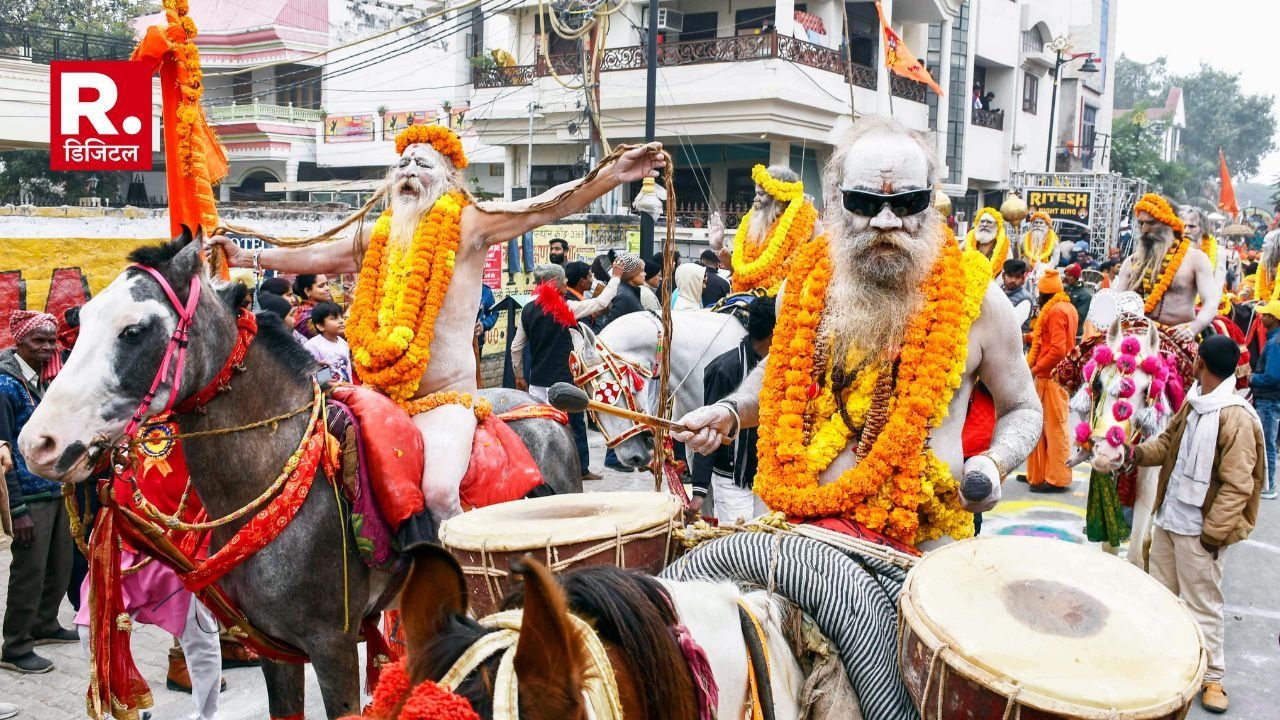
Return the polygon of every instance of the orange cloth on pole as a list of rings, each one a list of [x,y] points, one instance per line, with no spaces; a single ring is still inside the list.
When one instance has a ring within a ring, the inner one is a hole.
[[[1039,318],[1040,342],[1034,365],[1030,369],[1035,378],[1050,378],[1054,369],[1069,353],[1075,343],[1079,320],[1078,314],[1074,306],[1067,302],[1058,302]]]
[[[194,233],[198,227],[209,233],[219,224],[212,186],[226,175],[228,167],[224,151],[207,122],[200,100],[203,88],[198,53],[193,40],[196,34],[195,23],[186,15],[187,3],[165,0],[165,15],[168,26],[149,26],[130,59],[146,63],[153,73],[158,71],[160,76],[167,190],[169,196],[171,235],[178,236],[184,224]]]
[[[889,25],[884,15],[881,3],[877,0],[876,7],[884,39],[885,57],[885,63],[889,70],[897,75],[918,81],[929,86],[940,96],[946,95],[934,80],[929,72],[902,41],[900,37]]]
[[[1069,400],[1066,390],[1053,379],[1037,377],[1033,380],[1044,411],[1044,424],[1039,441],[1027,460],[1027,479],[1032,486],[1047,483],[1060,487],[1068,486],[1072,481],[1072,471],[1065,464],[1070,452],[1070,445],[1067,426],[1068,422]]]
[[[1231,181],[1231,177],[1226,165],[1225,156],[1221,148],[1219,152],[1220,162],[1220,179],[1221,183],[1220,196],[1217,207],[1232,216],[1238,215],[1240,211]]]

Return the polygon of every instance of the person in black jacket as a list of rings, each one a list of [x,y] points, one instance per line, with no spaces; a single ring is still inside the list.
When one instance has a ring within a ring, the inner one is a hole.
[[[701,301],[702,307],[712,307],[731,292],[731,284],[719,274],[720,260],[717,253],[709,249],[703,251],[700,256],[700,262],[706,269],[707,280],[702,293]]]
[[[766,507],[752,491],[757,465],[756,445],[757,428],[749,428],[742,431],[731,445],[724,446],[709,456],[693,455],[694,510],[699,509],[710,488],[713,502],[712,514],[722,522],[753,518],[768,511]],[[764,297],[752,302],[748,315],[748,333],[738,347],[719,356],[708,365],[704,372],[704,403],[714,403],[731,394],[768,353],[776,320],[774,298]]]
[[[645,275],[644,264],[640,257],[633,254],[624,252],[618,254],[616,262],[621,263],[622,273],[620,286],[616,295],[613,299],[608,313],[606,325],[625,315],[644,310],[640,294],[640,286],[645,283]]]

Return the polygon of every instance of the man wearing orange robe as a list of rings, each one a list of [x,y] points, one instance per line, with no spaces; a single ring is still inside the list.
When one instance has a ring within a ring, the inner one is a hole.
[[[1079,321],[1078,313],[1070,301],[1054,303],[1043,312],[1032,332],[1038,335],[1038,349],[1032,362],[1031,369],[1037,394],[1043,407],[1044,423],[1039,441],[1027,460],[1027,478],[1033,492],[1067,492],[1072,482],[1072,471],[1066,464],[1070,449],[1068,430],[1068,393],[1052,377],[1054,368],[1063,360],[1074,345]],[[1039,306],[1043,307],[1056,295],[1065,291],[1057,269],[1045,270],[1038,282]]]

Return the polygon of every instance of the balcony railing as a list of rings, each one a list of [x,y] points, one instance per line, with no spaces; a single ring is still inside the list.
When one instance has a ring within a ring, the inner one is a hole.
[[[997,110],[985,110],[976,108],[972,110],[972,125],[1002,131],[1004,126],[1004,112]]]
[[[923,83],[917,81],[891,74],[890,76],[891,84],[891,91],[893,96],[921,103],[926,103],[926,90],[927,86]]]
[[[797,39],[773,34],[764,34],[668,43],[658,46],[659,67],[667,67],[776,58],[844,75],[847,69],[853,84],[869,89],[876,89],[876,73],[874,69],[857,64],[848,65],[839,51]],[[476,68],[473,74],[475,88],[490,88],[529,85],[538,77],[548,76],[552,67],[558,75],[571,75],[581,72],[580,56],[574,55],[550,56],[550,64],[541,59],[534,65]],[[644,46],[628,46],[603,50],[601,61],[601,71],[618,71],[643,69],[647,66]]]
[[[0,23],[0,56],[24,59],[40,64],[46,64],[55,60],[118,60],[129,59],[135,44],[129,39],[113,36],[93,34],[48,28]]]
[[[269,120],[291,122],[318,122],[322,120],[321,111],[310,109],[260,103],[256,101],[242,104],[233,102],[229,105],[217,105],[209,107],[209,117],[211,121],[218,122],[241,120]]]

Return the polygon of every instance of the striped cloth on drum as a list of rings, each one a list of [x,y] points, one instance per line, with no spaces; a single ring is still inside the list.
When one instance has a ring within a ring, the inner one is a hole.
[[[803,536],[741,532],[703,543],[664,570],[661,577],[674,580],[700,579],[746,583],[773,590],[802,608],[836,647],[857,696],[866,720],[915,720],[920,718],[899,673],[897,645],[897,599],[905,579],[905,571],[882,561],[852,554]]]

